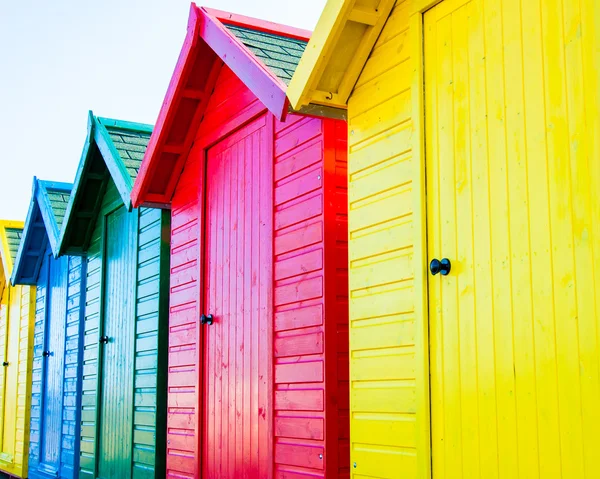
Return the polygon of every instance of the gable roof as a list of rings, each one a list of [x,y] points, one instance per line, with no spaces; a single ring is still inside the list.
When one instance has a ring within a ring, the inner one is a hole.
[[[310,32],[252,18],[197,6],[192,3],[188,23],[188,31],[140,171],[132,193],[133,204],[169,207],[172,194],[213,89],[220,67],[225,63],[276,118],[284,119],[288,111],[289,103],[286,96],[287,84],[291,79],[310,36]]]
[[[333,109],[342,110],[346,108],[348,99],[371,52],[395,4],[395,0],[371,0],[367,1],[345,0],[328,0],[311,39],[289,86],[288,97],[293,108],[297,109],[323,106],[332,108],[322,110],[323,116],[330,116]]]
[[[87,135],[71,194],[64,216],[58,242],[58,254],[84,255],[90,240],[96,219],[101,207],[102,198],[109,180],[113,180],[125,207],[131,209],[131,193],[134,182],[138,174],[142,160],[152,132],[151,125],[97,117],[90,111],[88,117],[88,126]]]
[[[38,276],[45,252],[49,243],[54,256],[58,256],[58,242],[61,224],[62,224],[71,193],[72,184],[44,181],[38,179],[34,177],[32,191],[32,195],[26,221],[24,227],[22,237],[14,263],[11,279],[12,284],[25,284],[32,285],[37,283]]]
[[[0,296],[11,276],[14,262],[16,258],[17,252],[21,238],[24,224],[21,222],[16,221],[0,220],[0,292]]]

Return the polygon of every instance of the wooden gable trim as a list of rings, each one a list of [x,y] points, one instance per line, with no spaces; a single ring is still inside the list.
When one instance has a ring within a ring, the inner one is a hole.
[[[24,223],[19,221],[0,220],[0,258],[2,262],[6,282],[8,282],[12,274],[13,266],[13,262],[10,254],[6,232],[6,228],[13,228],[24,229]]]
[[[67,249],[66,238],[73,226],[74,217],[78,215],[77,209],[78,201],[81,197],[84,180],[88,173],[88,164],[90,160],[90,149],[93,143],[97,145],[110,176],[113,180],[119,192],[122,202],[129,211],[132,209],[131,195],[132,183],[130,176],[123,166],[118,153],[104,124],[110,122],[117,127],[125,129],[139,129],[138,127],[151,127],[133,123],[94,117],[92,110],[88,112],[88,126],[86,139],[67,208],[57,244],[56,257],[65,254]],[[99,211],[102,198],[97,198],[92,215],[79,215],[87,217],[95,216]],[[86,233],[86,244],[88,243],[94,229],[91,225]],[[70,255],[83,255],[85,251],[69,250]],[[106,180],[101,190],[105,190]]]
[[[274,115],[282,121],[285,117],[288,105],[286,93],[287,85],[273,73],[250,51],[243,45],[239,39],[227,29],[223,23],[209,13],[207,9],[199,8],[204,20],[199,31],[202,38],[207,44]],[[282,35],[281,30],[277,34]]]
[[[72,193],[73,185],[69,183],[53,182],[49,182],[37,180],[37,191],[36,196],[37,200],[45,226],[52,251],[54,256],[58,258],[58,244],[60,231],[57,223],[50,203],[47,189],[50,188],[63,191],[65,193]]]
[[[194,140],[195,130],[199,125],[222,64],[227,65],[240,79],[277,118],[284,119],[288,111],[289,102],[286,95],[287,85],[275,75],[224,26],[227,24],[248,27],[256,30],[306,41],[311,33],[306,31],[208,8],[200,8],[192,4],[189,17],[186,37],[143,161],[131,194],[133,207],[138,207],[142,205],[164,208],[170,208],[172,194]],[[189,126],[186,138],[182,143],[174,145],[167,144],[181,101],[186,98],[202,99]],[[203,44],[208,46],[218,60],[207,74],[209,77],[204,91],[191,90],[186,87],[192,69]],[[174,166],[170,166],[168,185],[163,193],[159,194],[149,192],[153,180],[161,169],[161,156],[165,153],[171,153],[177,156]]]
[[[19,245],[16,258],[13,266],[13,270],[11,274],[10,281],[13,286],[17,284],[31,284],[30,281],[21,282],[27,279],[21,276],[22,265],[26,258],[31,255],[28,249],[31,234],[33,228],[38,227],[39,229],[40,224],[35,222],[34,217],[37,206],[42,211],[37,198],[39,190],[39,184],[37,178],[33,177],[32,196],[23,230],[21,241]],[[37,277],[41,261],[39,257],[35,267],[35,272],[33,276]],[[43,241],[41,249],[46,250],[47,239]],[[47,230],[45,223],[43,227]]]
[[[203,10],[214,17],[221,22],[230,25],[244,27],[248,27],[258,31],[286,37],[308,42],[312,34],[311,31],[284,25],[279,24],[272,22],[242,15],[223,11],[214,8],[202,7]]]
[[[289,86],[287,94],[293,109],[297,111],[306,111],[309,106],[322,106],[330,108],[321,110],[315,107],[314,111],[320,112],[324,116],[339,118],[345,116],[341,113],[332,114],[333,109],[346,109],[349,97],[392,10],[396,0],[381,0],[377,8],[369,8],[356,4],[356,0],[328,0],[316,28]],[[355,22],[368,26],[356,52],[346,67],[345,74],[336,92],[319,91],[319,85],[331,60],[339,49],[344,48],[339,41],[348,22]]]
[[[148,195],[148,190],[160,164],[160,157],[162,153],[181,99],[186,96],[185,86],[199,46],[200,40],[198,33],[199,24],[198,11],[196,5],[192,3],[189,14],[186,37],[172,76],[157,120],[147,148],[137,177],[131,195],[133,206],[138,207],[142,204],[152,203],[157,206],[165,206],[170,204],[170,198]],[[179,174],[182,161],[179,158],[178,165],[171,174]],[[179,153],[183,153],[183,147]]]

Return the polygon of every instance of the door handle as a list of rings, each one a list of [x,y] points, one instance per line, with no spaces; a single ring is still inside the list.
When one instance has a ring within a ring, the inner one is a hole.
[[[51,351],[43,351],[42,356],[45,357],[49,357],[51,353],[49,352]]]
[[[206,324],[208,325],[212,325],[214,321],[212,313],[208,315],[202,314],[200,318],[200,321],[202,325]]]
[[[437,259],[433,259],[430,264],[430,271],[433,276],[437,275],[438,273],[445,276],[449,274],[451,270],[451,261],[447,258],[443,258],[441,261]]]
[[[101,337],[100,336],[99,343],[103,344],[107,344],[109,341],[109,337],[105,335]]]
[[[7,367],[9,366],[9,362],[4,361],[2,364],[3,367]]]

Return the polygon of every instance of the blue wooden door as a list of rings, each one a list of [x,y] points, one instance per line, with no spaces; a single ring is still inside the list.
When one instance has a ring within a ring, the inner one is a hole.
[[[119,478],[124,479],[131,478],[132,472],[133,436],[133,404],[134,330],[135,326],[134,315],[136,267],[136,228],[135,213],[129,213],[123,206],[106,217],[105,238],[105,271],[103,295],[104,299],[102,336],[100,345],[102,357],[100,408],[100,422],[98,434],[99,449],[98,456],[98,478],[103,479]]]
[[[46,297],[43,359],[42,405],[42,415],[40,419],[40,457],[39,470],[54,475],[59,472],[61,448],[65,344],[65,329],[67,310],[68,258],[64,257],[55,260],[49,251],[44,260],[47,264],[47,268],[42,270],[42,275],[45,271],[47,275],[47,290]]]

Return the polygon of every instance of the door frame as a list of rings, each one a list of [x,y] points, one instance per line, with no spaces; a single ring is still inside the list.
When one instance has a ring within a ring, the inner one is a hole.
[[[196,455],[194,478],[201,478],[203,469],[202,459],[203,453],[204,407],[203,399],[204,389],[204,371],[205,337],[200,322],[200,316],[205,308],[206,298],[205,280],[206,270],[207,185],[208,157],[209,150],[259,119],[265,116],[268,149],[265,155],[271,159],[271,166],[268,177],[271,186],[268,201],[272,206],[274,197],[274,144],[275,116],[262,105],[257,110],[252,109],[248,114],[240,116],[237,122],[216,128],[213,133],[199,139],[198,143],[194,144],[191,149],[189,155],[198,155],[200,161],[198,176],[199,211],[198,266],[197,296],[196,341],[197,352],[196,365],[196,414],[195,431]],[[268,408],[270,416],[268,436],[271,440],[268,457],[272,458],[274,453],[274,427],[273,423],[274,401],[274,394],[270,395]],[[270,375],[266,380],[273,385],[274,372],[273,349],[273,327],[268,330],[269,341]],[[271,281],[270,304],[269,315],[274,316],[273,295],[273,261],[271,261],[270,270]],[[272,212],[269,226],[273,231],[274,219],[274,212]],[[274,475],[274,460],[271,466],[269,479]],[[270,256],[273,256],[274,249],[273,240],[270,244]]]
[[[430,368],[429,315],[429,302],[428,291],[429,285],[428,252],[426,168],[425,93],[425,78],[424,19],[425,13],[445,0],[411,0],[409,27],[409,36],[411,47],[411,60],[414,66],[411,86],[412,94],[413,146],[413,182],[414,186],[413,205],[415,230],[414,254],[415,290],[415,316],[417,321],[416,336],[416,387],[417,405],[416,412],[417,478],[422,479],[432,478],[432,466]]]
[[[99,340],[104,332],[106,302],[105,304],[106,274],[107,228],[108,216],[114,213],[122,207],[125,211],[125,215],[135,215],[134,219],[135,223],[135,239],[133,247],[136,249],[136,258],[139,244],[139,209],[127,210],[127,206],[123,204],[120,198],[101,209],[97,219],[102,222],[101,227],[100,254],[101,258],[100,263],[100,273],[101,277],[99,287],[100,305],[99,310],[97,343],[98,347],[97,362],[96,395],[95,433],[94,452],[94,477],[98,477],[99,465],[99,434],[101,425],[102,409],[101,400],[103,387],[103,365],[104,349],[100,347]],[[134,287],[131,316],[135,318],[137,303],[137,287]],[[135,319],[132,323],[134,341],[132,350],[135,359],[135,344],[136,322]],[[135,269],[135,285],[137,285],[138,273],[139,273],[136,260]],[[135,407],[135,395],[132,395],[132,401],[131,405],[132,411]],[[132,427],[131,432],[132,445],[134,431]],[[134,366],[133,374],[135,377],[135,361]]]

